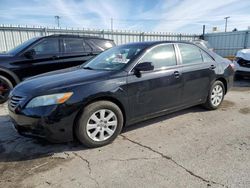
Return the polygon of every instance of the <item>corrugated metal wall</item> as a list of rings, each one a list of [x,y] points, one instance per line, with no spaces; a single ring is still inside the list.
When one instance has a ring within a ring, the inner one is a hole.
[[[184,34],[170,33],[150,32],[128,31],[120,31],[116,30],[112,31],[108,30],[101,30],[83,29],[79,29],[59,28],[61,29],[53,28],[34,27],[20,26],[12,26],[2,25],[0,28],[0,52],[7,51],[21,43],[31,38],[38,36],[43,36],[55,34],[65,34],[86,35],[97,36],[114,40],[117,45],[132,42],[146,41],[167,40],[174,40],[172,41],[181,40],[187,40],[198,39],[199,35]]]
[[[206,34],[204,39],[208,41],[218,54],[219,54],[224,57],[233,56],[235,55],[238,50],[246,48],[250,48],[250,31],[235,31],[237,32],[232,32],[214,33]]]

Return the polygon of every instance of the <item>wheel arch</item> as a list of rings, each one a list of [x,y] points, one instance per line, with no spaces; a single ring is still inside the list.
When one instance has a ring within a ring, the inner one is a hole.
[[[223,83],[225,90],[225,94],[226,94],[228,89],[227,86],[227,80],[225,78],[221,77],[218,78],[214,81],[221,81]]]
[[[10,80],[13,85],[14,86],[18,84],[19,82],[20,84],[20,80],[16,74],[11,71],[4,69],[0,67],[0,75],[5,77]]]

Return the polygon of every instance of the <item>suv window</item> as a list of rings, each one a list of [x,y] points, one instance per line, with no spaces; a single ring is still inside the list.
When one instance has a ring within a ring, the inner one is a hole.
[[[71,38],[66,38],[65,37],[64,42],[65,53],[69,53],[86,52],[90,52],[91,50],[90,46],[86,43],[85,42],[82,38],[75,38],[77,39]]]
[[[100,39],[88,39],[88,42],[93,46],[95,50],[100,51],[100,50],[103,51],[110,48],[114,47],[115,45],[113,41]]]
[[[153,64],[154,68],[155,69],[159,69],[170,66],[176,65],[176,57],[174,47],[172,44],[166,44],[155,47],[148,52],[147,51],[145,55],[141,60],[141,62],[150,62]]]
[[[182,59],[182,64],[189,64],[198,63],[202,63],[203,61],[201,54],[201,52],[199,48],[193,45],[189,44],[178,44],[180,51],[180,52]]]
[[[201,51],[203,59],[203,62],[213,62],[214,61],[207,53],[202,50]]]
[[[39,55],[52,54],[59,53],[59,40],[54,38],[48,38],[43,40],[32,48],[34,49],[32,50],[35,50],[36,54]]]

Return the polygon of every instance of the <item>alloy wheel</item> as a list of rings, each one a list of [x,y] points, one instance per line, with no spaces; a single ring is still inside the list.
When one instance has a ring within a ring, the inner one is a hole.
[[[87,134],[91,139],[98,142],[103,141],[108,139],[115,133],[118,123],[117,117],[115,113],[113,111],[106,109],[102,109],[93,113],[88,120],[86,128]]]
[[[221,85],[215,85],[212,91],[211,96],[211,103],[215,106],[219,106],[222,101],[223,97],[224,94],[223,89]]]

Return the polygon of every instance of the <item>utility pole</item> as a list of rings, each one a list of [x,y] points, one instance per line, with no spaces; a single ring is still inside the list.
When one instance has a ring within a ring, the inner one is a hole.
[[[207,26],[203,25],[203,31],[202,38],[204,41],[205,37],[205,33],[206,27]]]
[[[225,20],[225,32],[227,32],[227,25],[228,19],[231,17],[229,16],[228,16],[224,18]]]
[[[60,21],[61,17],[57,15],[56,14],[55,19],[58,29],[60,26]]]

